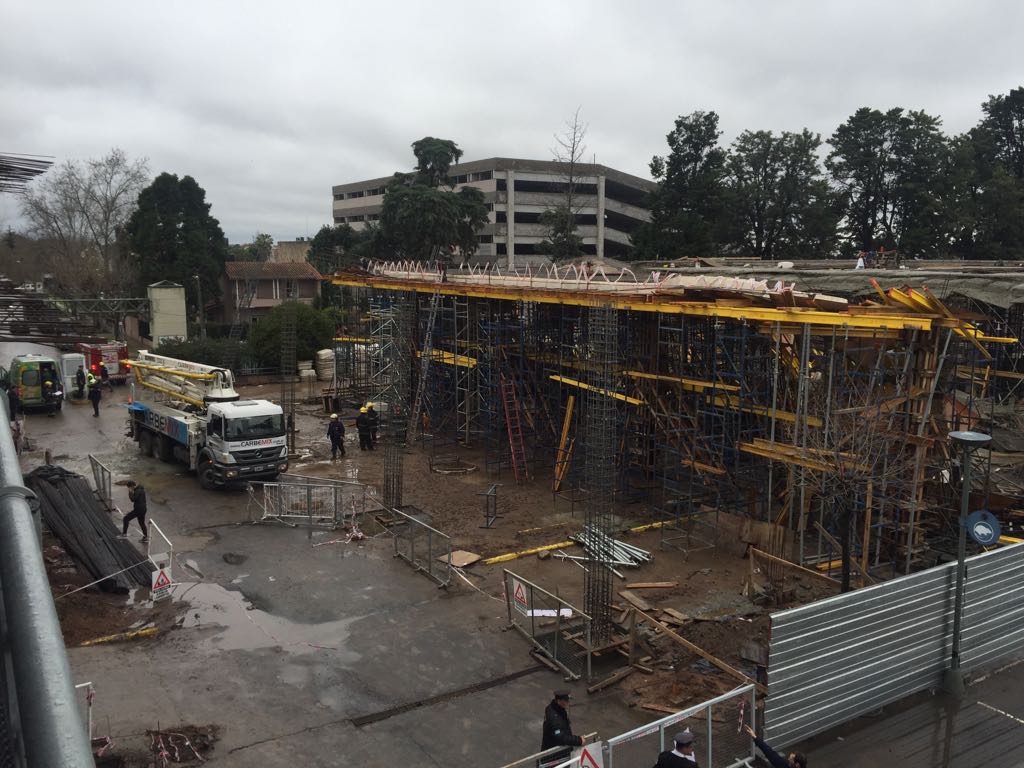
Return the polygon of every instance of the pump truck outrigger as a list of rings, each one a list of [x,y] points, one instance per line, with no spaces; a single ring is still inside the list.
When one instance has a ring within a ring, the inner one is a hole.
[[[179,460],[196,472],[200,484],[206,489],[259,480],[269,482],[289,468],[283,409],[267,400],[242,400],[235,390],[232,371],[140,351],[137,359],[130,363],[135,379],[129,411],[129,433],[139,444],[141,453],[157,457],[164,461]],[[137,400],[136,393],[147,393],[146,400]]]

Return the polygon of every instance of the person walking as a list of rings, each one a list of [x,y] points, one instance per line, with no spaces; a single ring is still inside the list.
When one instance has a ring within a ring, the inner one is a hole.
[[[572,748],[583,746],[585,742],[583,738],[573,734],[568,711],[571,700],[571,693],[567,690],[555,690],[551,701],[545,709],[544,717],[541,749],[542,751],[555,747],[565,747],[565,749],[544,760],[564,760],[571,756]]]
[[[345,434],[345,427],[335,412],[330,415],[330,422],[327,431],[327,437],[330,439],[332,460],[336,460],[339,452],[344,456],[345,450],[343,442]]]
[[[674,736],[674,749],[665,751],[660,753],[654,768],[697,768],[698,764],[695,756],[693,744],[695,738],[693,733],[688,728]]]
[[[380,420],[378,414],[374,408],[373,402],[366,402],[366,410],[369,421],[370,428],[371,446],[375,446],[377,441],[379,424]]]
[[[145,543],[149,541],[148,532],[148,527],[146,522],[147,506],[147,498],[145,489],[134,480],[128,480],[126,484],[129,490],[129,498],[133,503],[133,511],[123,518],[123,528],[121,538],[127,538],[128,529],[130,521],[134,519],[138,521],[138,524],[143,533],[142,542]]]
[[[795,752],[789,752],[785,758],[777,752],[763,740],[757,737],[755,732],[752,727],[748,725],[744,725],[744,729],[748,736],[753,739],[756,746],[763,754],[773,768],[807,768],[807,761],[806,757],[803,753]]]
[[[88,398],[92,405],[94,417],[99,417],[99,404],[102,398],[100,387],[99,383],[94,383],[89,389]]]
[[[371,424],[368,414],[368,410],[365,406],[360,408],[360,413],[356,420],[356,425],[359,439],[360,449],[362,451],[368,450],[373,451],[373,446],[371,432]]]
[[[77,392],[77,399],[82,400],[85,395],[86,376],[82,365],[79,365],[75,377]]]

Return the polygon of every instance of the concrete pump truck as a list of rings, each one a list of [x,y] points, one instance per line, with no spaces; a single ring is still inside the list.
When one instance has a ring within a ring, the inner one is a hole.
[[[142,351],[130,364],[135,380],[129,412],[129,433],[139,444],[141,453],[154,456],[168,462],[178,460],[194,470],[202,487],[209,489],[257,480],[272,481],[289,466],[283,409],[267,400],[243,400],[234,388],[231,370],[189,362]],[[147,396],[143,399],[136,398],[143,390]]]

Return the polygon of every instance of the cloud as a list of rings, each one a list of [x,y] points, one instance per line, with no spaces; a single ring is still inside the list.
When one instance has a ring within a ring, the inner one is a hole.
[[[5,11],[5,44],[0,50],[1,133],[8,151],[54,155],[58,161],[101,156],[116,145],[132,157],[148,157],[153,171],[195,176],[231,241],[245,241],[258,231],[283,239],[312,234],[330,219],[331,185],[388,174],[412,166],[411,142],[427,134],[456,140],[469,160],[492,156],[549,157],[554,134],[578,106],[588,126],[588,156],[626,171],[646,176],[650,156],[662,153],[675,117],[701,108],[718,111],[726,143],[745,129],[814,130],[826,137],[857,108],[904,106],[942,116],[947,133],[960,133],[978,122],[982,100],[1022,84],[1016,34],[1024,19],[1024,6],[999,2],[850,2],[696,3],[524,0],[509,6],[459,0],[432,4],[403,0],[385,3],[235,2],[157,5],[136,2],[9,4]],[[0,224],[17,223],[16,201],[0,198]]]

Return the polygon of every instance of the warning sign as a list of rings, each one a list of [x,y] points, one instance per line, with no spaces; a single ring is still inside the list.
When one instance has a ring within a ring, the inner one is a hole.
[[[524,584],[518,578],[511,577],[513,603],[516,609],[524,615],[529,615],[529,602]]]
[[[578,765],[582,768],[604,768],[602,742],[599,741],[582,747],[578,759]]]
[[[165,568],[159,568],[152,573],[151,590],[151,598],[155,601],[169,597],[172,584],[170,568],[169,565]]]

